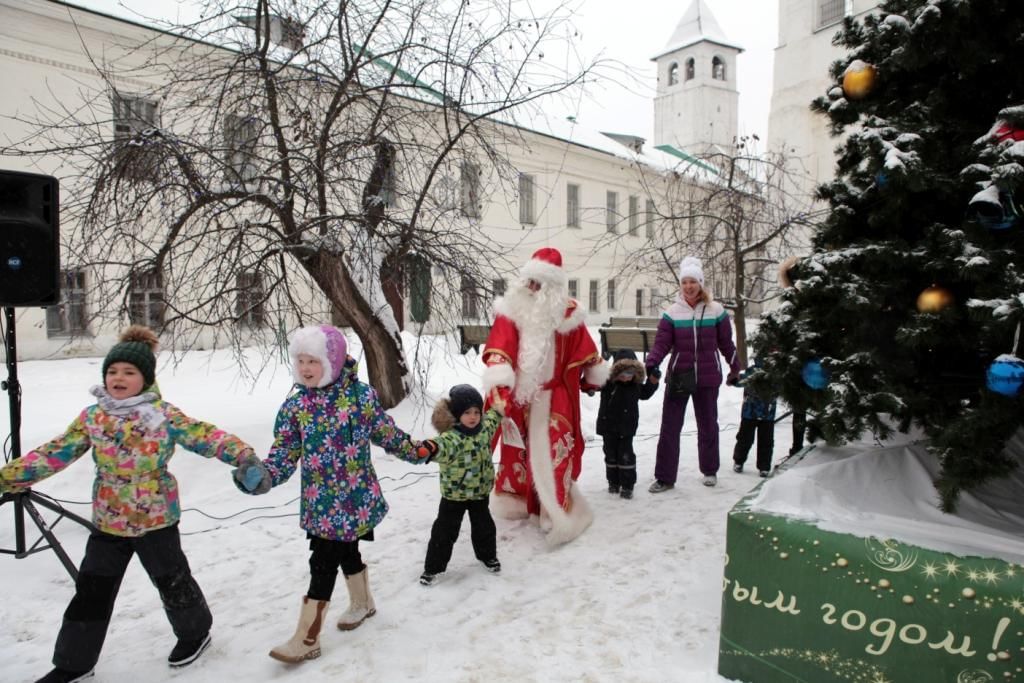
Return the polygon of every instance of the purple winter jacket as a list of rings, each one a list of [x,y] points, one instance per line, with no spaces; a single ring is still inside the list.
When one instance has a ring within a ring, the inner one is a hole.
[[[730,319],[723,306],[715,300],[708,304],[701,302],[694,307],[689,306],[681,296],[664,312],[660,321],[653,346],[644,363],[647,369],[659,366],[666,356],[671,356],[665,371],[666,376],[675,369],[682,370],[696,364],[697,387],[719,386],[723,378],[718,352],[726,359],[730,371],[738,373],[740,369],[732,334]]]

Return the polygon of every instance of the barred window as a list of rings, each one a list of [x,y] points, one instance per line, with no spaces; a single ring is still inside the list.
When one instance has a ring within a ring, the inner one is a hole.
[[[47,336],[62,336],[86,332],[87,311],[86,306],[86,275],[83,269],[61,270],[60,277],[60,303],[46,308]]]
[[[612,311],[617,310],[617,284],[615,278],[608,280],[607,287],[607,310]]]
[[[629,224],[628,234],[634,237],[638,235],[639,219],[639,197],[632,194],[629,198],[629,205],[628,226]]]
[[[852,14],[852,0],[817,0],[815,28],[820,29],[840,22],[844,17]]]
[[[477,319],[479,316],[479,307],[480,295],[475,281],[470,277],[463,275],[461,277],[462,317],[465,319]]]
[[[253,179],[257,175],[256,160],[256,146],[259,129],[255,118],[239,116],[229,114],[225,118],[224,133],[226,152],[226,170],[229,182],[242,183]]]
[[[580,208],[579,204],[580,186],[577,184],[568,183],[567,186],[567,210],[566,223],[567,227],[580,228]]]
[[[589,310],[592,312],[599,312],[599,280],[589,280]]]
[[[520,173],[519,178],[519,219],[521,224],[535,224],[534,188],[534,179],[532,175]]]
[[[635,300],[635,313],[638,317],[644,315],[643,298],[644,289],[638,288],[635,292],[636,297]]]
[[[138,273],[133,273],[130,279],[129,302],[129,318],[132,323],[145,325],[155,330],[160,330],[164,325],[165,305],[162,272],[156,270]]]
[[[236,320],[243,326],[253,328],[265,325],[264,291],[261,273],[253,271],[245,271],[238,274],[236,278],[237,295],[236,302]]]
[[[579,299],[579,281],[576,279],[569,279],[568,282],[568,294],[570,298],[575,299]]]
[[[158,159],[148,146],[148,140],[144,133],[158,127],[158,103],[145,98],[112,93],[112,98],[115,165],[115,172],[121,177],[132,180],[155,180],[158,170]]]

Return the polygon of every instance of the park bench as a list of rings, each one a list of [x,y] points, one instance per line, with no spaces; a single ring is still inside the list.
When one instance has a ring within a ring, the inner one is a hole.
[[[610,358],[617,350],[628,349],[646,355],[654,345],[657,330],[652,328],[630,327],[610,327],[599,327],[601,342],[601,353],[604,358]]]
[[[479,353],[479,347],[486,342],[491,329],[489,325],[474,324],[458,325],[460,344],[460,354],[466,354],[471,348]]]
[[[609,322],[604,325],[604,327],[657,329],[661,317],[629,317],[611,316]]]

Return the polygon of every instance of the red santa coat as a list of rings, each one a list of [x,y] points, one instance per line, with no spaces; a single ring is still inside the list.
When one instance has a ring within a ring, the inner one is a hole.
[[[483,355],[486,365],[483,381],[486,390],[505,387],[509,396],[505,414],[518,426],[526,447],[525,451],[502,442],[492,505],[498,515],[514,518],[536,514],[551,521],[547,539],[553,543],[562,543],[577,537],[593,521],[592,513],[574,483],[580,475],[584,445],[580,422],[580,390],[599,387],[607,378],[608,369],[584,323],[584,314],[575,301],[569,300],[562,323],[551,335],[523,334],[516,322],[516,312],[499,306]]]

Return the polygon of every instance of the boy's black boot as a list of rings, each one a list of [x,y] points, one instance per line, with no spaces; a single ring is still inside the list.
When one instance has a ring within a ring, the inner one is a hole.
[[[620,497],[623,499],[633,499],[633,488],[622,488],[620,491]]]
[[[75,683],[92,678],[94,674],[93,669],[85,672],[79,671],[71,671],[59,668],[55,668],[35,683]]]
[[[173,668],[178,668],[186,666],[197,660],[209,645],[211,641],[211,637],[208,632],[203,638],[187,640],[183,639],[178,641],[168,657],[168,664]]]

